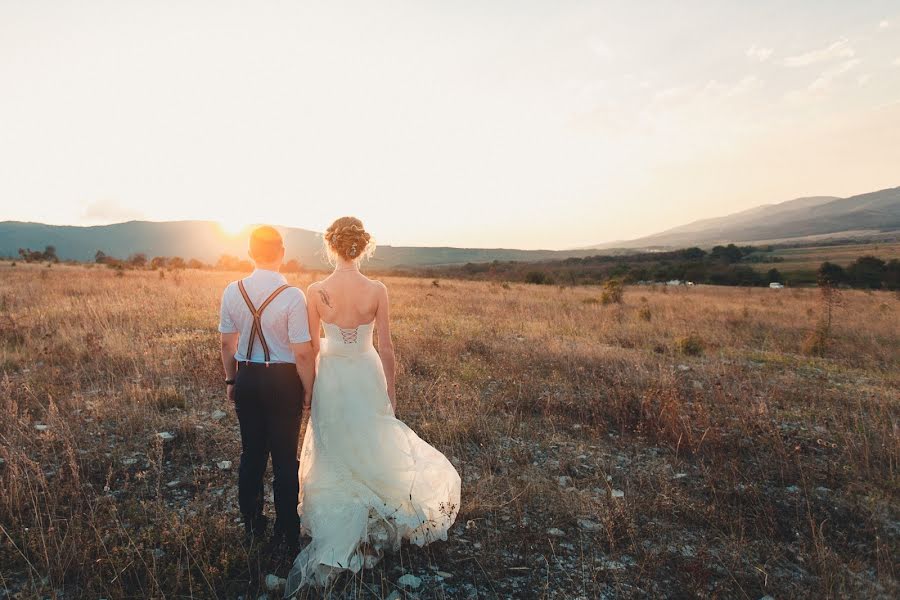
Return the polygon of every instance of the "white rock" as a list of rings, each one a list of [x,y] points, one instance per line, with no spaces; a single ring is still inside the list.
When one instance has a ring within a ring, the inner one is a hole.
[[[211,418],[216,421],[220,420],[226,417],[227,413],[221,410],[217,409],[211,414]]]
[[[171,480],[173,481],[169,481],[166,485],[170,488],[175,488],[177,487],[182,483],[178,480]]]
[[[265,581],[266,589],[273,592],[281,590],[286,584],[286,579],[281,578],[274,574],[267,574]]]
[[[790,485],[785,488],[785,490],[789,493],[797,493],[800,491],[798,486],[794,485]]]
[[[687,365],[681,364],[677,366],[677,367],[679,371],[683,371],[683,372],[691,370],[691,367]]]
[[[166,441],[174,440],[175,436],[174,434],[170,432],[164,431],[165,432],[160,432],[156,434],[161,440]]]
[[[232,461],[224,460],[219,462],[218,461],[217,465],[220,470],[227,470],[231,469],[232,465]]]
[[[132,457],[130,458],[125,458],[121,460],[122,464],[128,466],[136,464],[138,461],[138,459]]]
[[[572,478],[568,476],[558,476],[558,482],[559,486],[563,488],[567,488],[571,486],[572,482]]]
[[[624,491],[616,489],[613,489],[611,493],[613,498],[624,498]]]
[[[566,534],[560,529],[556,528],[550,528],[545,532],[549,535],[555,537],[562,537]]]
[[[387,596],[385,600],[399,600],[401,597],[400,592],[396,590],[395,590],[388,596]]]
[[[35,430],[43,432],[49,429],[48,425],[38,423],[34,425]]]
[[[578,526],[583,530],[587,532],[594,532],[602,530],[602,525],[588,519],[578,519]]]
[[[702,391],[704,388],[702,382],[695,380],[692,383],[693,389],[697,391]]]
[[[413,589],[418,589],[421,585],[422,581],[421,578],[411,574],[405,574],[398,579],[398,584],[404,587],[407,587]]]
[[[675,473],[672,478],[675,479],[680,479],[685,478],[687,477],[687,473]]]
[[[621,562],[613,560],[602,559],[599,561],[602,569],[609,570],[624,570],[627,566]]]
[[[776,599],[772,596],[767,594],[767,595],[764,596],[759,599],[761,600],[774,600]]]
[[[449,579],[453,577],[453,574],[443,571],[435,571],[435,575],[443,579]]]

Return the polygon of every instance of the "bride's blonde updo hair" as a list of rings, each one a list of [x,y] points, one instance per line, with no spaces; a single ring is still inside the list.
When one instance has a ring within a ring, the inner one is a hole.
[[[357,217],[347,216],[335,220],[325,233],[324,238],[327,253],[331,261],[335,262],[338,257],[350,261],[370,256],[374,250],[375,245],[370,234],[366,232],[362,222]]]

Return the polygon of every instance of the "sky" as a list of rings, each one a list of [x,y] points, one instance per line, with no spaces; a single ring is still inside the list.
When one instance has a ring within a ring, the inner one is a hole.
[[[84,225],[131,220],[217,219],[230,229],[260,221],[323,231],[336,216],[359,215],[379,243],[391,245],[568,248],[642,236],[699,219],[808,195],[846,196],[900,185],[900,2],[871,0],[585,2],[562,0],[355,2],[261,1],[0,0],[0,219]]]

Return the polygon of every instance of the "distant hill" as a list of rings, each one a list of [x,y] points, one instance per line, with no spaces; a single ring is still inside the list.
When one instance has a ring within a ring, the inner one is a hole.
[[[682,248],[692,246],[709,246],[728,243],[765,243],[796,241],[817,237],[845,235],[859,237],[890,231],[900,230],[900,187],[844,198],[825,196],[801,198],[780,203],[761,206],[722,217],[701,220],[638,239],[601,244],[589,247],[595,250],[615,248],[647,249],[656,248]]]
[[[125,258],[134,253],[144,253],[148,256],[179,256],[185,259],[195,258],[213,264],[224,254],[246,258],[247,234],[235,236],[225,234],[217,223],[209,221],[188,221],[158,222],[136,221],[100,226],[81,227],[7,221],[0,223],[0,256],[15,256],[20,248],[42,249],[47,245],[55,245],[59,258],[83,261],[93,260],[97,250],[118,258]],[[536,261],[586,256],[596,252],[588,250],[554,251],[550,250],[480,249],[442,247],[403,247],[379,246],[370,264],[376,268],[415,267],[458,264],[499,260]],[[288,258],[295,258],[308,267],[325,267],[320,233],[304,229],[280,227],[286,245]]]

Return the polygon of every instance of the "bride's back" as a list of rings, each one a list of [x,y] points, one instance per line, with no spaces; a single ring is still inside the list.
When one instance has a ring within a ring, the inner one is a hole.
[[[379,304],[379,293],[384,284],[371,280],[355,270],[336,271],[325,279],[310,286],[309,293],[315,303],[319,317],[324,322],[344,328],[353,328],[370,323],[375,319]]]

